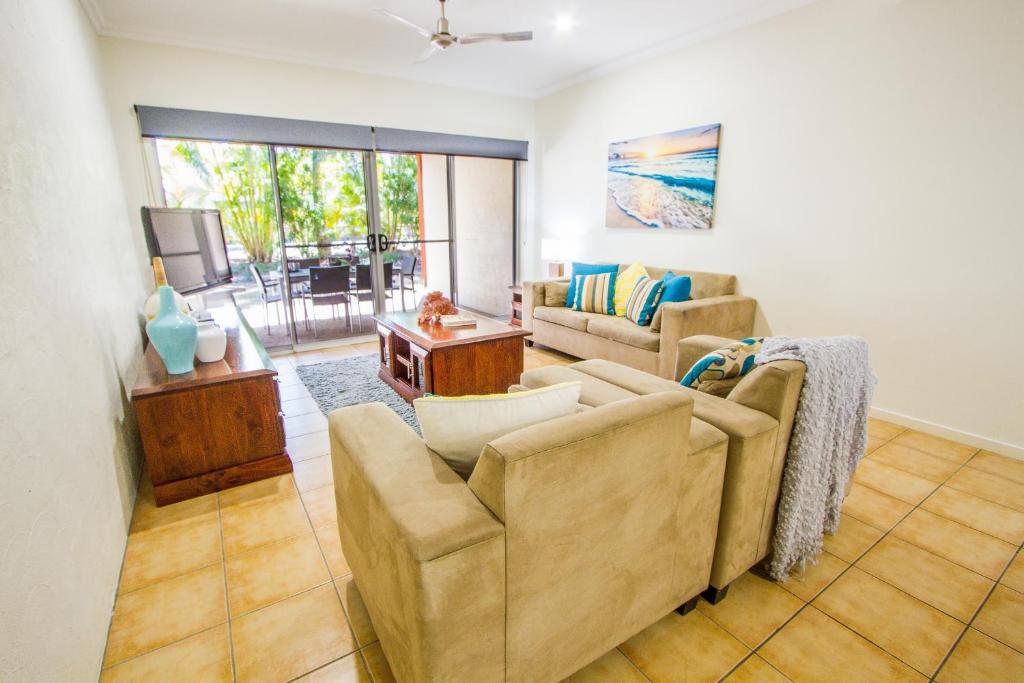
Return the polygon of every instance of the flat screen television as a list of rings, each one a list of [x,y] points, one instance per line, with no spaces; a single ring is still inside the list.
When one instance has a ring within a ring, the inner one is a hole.
[[[195,292],[229,282],[232,276],[220,214],[218,210],[156,207],[142,207],[142,219],[150,258],[158,256],[162,258],[168,282],[179,293]]]

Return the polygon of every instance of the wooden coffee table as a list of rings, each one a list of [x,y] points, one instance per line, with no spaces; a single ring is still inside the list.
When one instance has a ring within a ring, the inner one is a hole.
[[[396,312],[375,316],[381,363],[378,376],[409,402],[427,393],[448,396],[502,393],[518,381],[523,370],[523,338],[531,332],[510,325],[478,316],[476,326],[446,328],[439,324],[419,325],[417,312]]]

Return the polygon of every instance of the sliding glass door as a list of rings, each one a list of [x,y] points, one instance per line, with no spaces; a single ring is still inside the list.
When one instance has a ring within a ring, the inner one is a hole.
[[[234,277],[233,284],[204,292],[207,307],[236,304],[267,348],[320,344],[373,333],[372,315],[383,312],[414,312],[426,292],[439,291],[462,307],[486,315],[507,318],[510,297],[508,289],[515,281],[516,161],[440,154],[359,151],[298,146],[247,144],[154,138],[164,203],[172,207],[220,210]]]

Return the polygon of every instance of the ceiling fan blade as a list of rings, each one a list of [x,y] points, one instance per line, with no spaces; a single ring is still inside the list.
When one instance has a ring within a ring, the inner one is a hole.
[[[529,41],[533,39],[532,31],[523,31],[519,32],[497,33],[480,33],[463,35],[458,38],[459,44],[468,44],[488,42],[506,42]]]
[[[383,9],[377,9],[376,11],[382,15],[387,17],[415,31],[424,37],[429,38],[433,36],[432,32],[402,17]]]
[[[414,62],[416,64],[420,64],[425,62],[429,59],[436,54],[442,50],[436,46],[432,44],[426,49],[420,55]]]

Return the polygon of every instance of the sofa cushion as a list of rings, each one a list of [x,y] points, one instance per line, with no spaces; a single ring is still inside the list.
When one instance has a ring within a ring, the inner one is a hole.
[[[596,318],[602,318],[606,317],[599,314],[576,311],[570,308],[541,306],[535,308],[533,312],[533,318],[578,330],[586,333],[589,320]]]
[[[615,315],[621,317],[625,316],[627,302],[641,278],[648,277],[647,273],[642,264],[638,261],[619,272],[616,279],[614,299],[615,309]]]
[[[581,390],[579,403],[594,407],[617,401],[635,397],[636,393],[566,366],[552,365],[528,370],[521,375],[521,385],[529,389],[534,389],[569,382],[581,382]]]
[[[589,319],[586,330],[589,333],[637,348],[655,352],[659,351],[660,345],[660,335],[651,331],[649,327],[640,327],[629,319],[609,316],[597,316]]]
[[[610,273],[617,274],[619,270],[619,266],[615,264],[590,264],[573,262],[569,280],[569,289],[567,294],[566,307],[572,307],[576,298],[576,277],[582,275],[590,275],[604,273]]]
[[[435,452],[457,473],[467,480],[472,472],[485,444],[501,436],[536,423],[576,413],[582,384],[578,382],[567,382],[527,391],[492,395],[447,397],[431,396],[416,399],[413,403],[426,445]]]
[[[572,308],[580,311],[598,313],[608,315],[614,315],[614,291],[616,274],[610,273],[597,274],[575,277],[576,292]]]
[[[663,281],[651,279],[643,276],[637,284],[627,302],[625,316],[629,320],[642,327],[649,326],[654,313],[657,308],[665,286]]]
[[[542,305],[552,307],[565,307],[567,302],[567,295],[569,287],[569,282],[565,281],[555,281],[546,283],[544,289],[544,301]]]
[[[757,353],[760,349],[763,338],[747,338],[740,340],[734,341],[709,353],[697,360],[680,381],[682,385],[703,390],[703,384],[743,376],[753,369]]]

